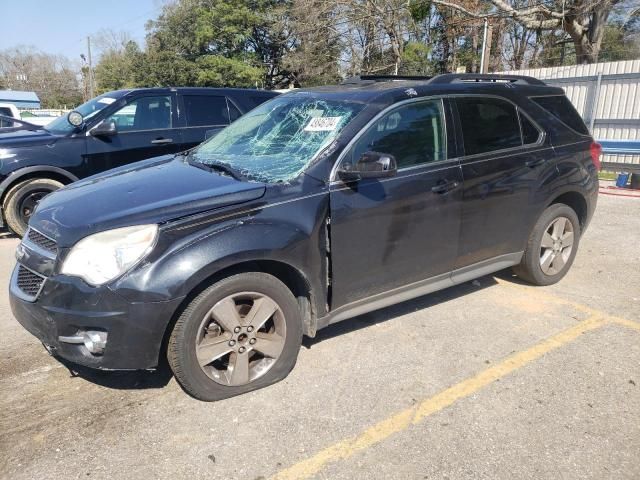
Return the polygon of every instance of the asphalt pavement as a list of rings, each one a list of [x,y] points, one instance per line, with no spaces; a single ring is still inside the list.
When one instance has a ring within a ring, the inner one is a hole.
[[[0,478],[12,479],[182,479],[509,479],[639,479],[640,471],[640,198],[603,196],[569,274],[557,286],[531,288],[504,272],[331,326],[303,344],[296,368],[285,381],[265,389],[216,403],[199,402],[184,394],[166,367],[154,373],[71,372],[45,352],[42,346],[12,318],[6,293],[0,295]],[[17,238],[0,238],[0,286],[6,292]]]

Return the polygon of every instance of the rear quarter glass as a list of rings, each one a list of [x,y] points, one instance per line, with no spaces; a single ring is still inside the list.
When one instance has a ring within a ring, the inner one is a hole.
[[[546,96],[532,97],[531,100],[576,132],[583,135],[589,135],[589,132],[583,120],[567,97],[563,95],[555,95],[553,96]]]

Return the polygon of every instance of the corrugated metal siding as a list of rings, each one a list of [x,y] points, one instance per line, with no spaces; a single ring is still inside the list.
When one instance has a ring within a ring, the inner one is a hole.
[[[501,72],[505,73],[531,76],[544,80],[549,84],[562,87],[569,98],[589,126],[594,112],[593,136],[600,140],[640,140],[640,60],[629,61],[611,62],[584,65],[531,69],[515,71]],[[605,155],[604,162],[640,164],[640,155]],[[600,91],[596,99],[597,79],[598,74],[602,75]],[[618,76],[606,78],[611,75]],[[593,107],[595,101],[595,113]]]
[[[515,71],[499,72],[504,73],[532,76],[544,80],[558,78],[569,78],[589,76],[594,76],[601,72],[603,75],[630,73],[636,73],[640,72],[640,60],[628,60],[630,61],[611,62],[583,65],[529,69]]]

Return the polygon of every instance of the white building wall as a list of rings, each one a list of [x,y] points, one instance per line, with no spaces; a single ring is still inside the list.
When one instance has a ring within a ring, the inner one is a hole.
[[[533,76],[551,85],[562,87],[567,95],[590,128],[594,137],[599,140],[640,140],[640,60],[631,60],[627,61],[599,63],[595,64],[520,70],[499,73]],[[640,163],[640,155],[605,155],[604,161],[618,163]],[[598,79],[600,79],[600,85],[598,89]]]

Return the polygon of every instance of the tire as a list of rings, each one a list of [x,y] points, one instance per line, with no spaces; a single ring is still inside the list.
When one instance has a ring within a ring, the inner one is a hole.
[[[521,263],[513,269],[517,276],[534,285],[543,286],[555,284],[565,276],[573,262],[579,245],[581,230],[579,219],[574,210],[567,205],[558,203],[550,206],[541,214],[529,237]]]
[[[201,401],[214,401],[224,399],[271,385],[285,378],[295,365],[302,339],[302,325],[300,312],[297,301],[289,289],[279,279],[264,273],[253,272],[233,275],[217,282],[202,292],[190,302],[175,323],[167,345],[168,362],[178,382],[187,393]]]
[[[29,219],[39,201],[48,194],[64,186],[62,183],[55,180],[43,178],[35,178],[26,180],[15,185],[8,192],[3,203],[3,209],[7,226],[12,231],[16,234],[21,237],[25,234],[28,224]]]

